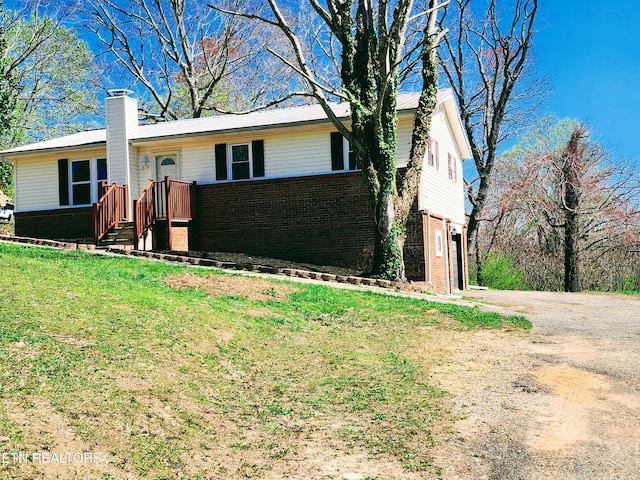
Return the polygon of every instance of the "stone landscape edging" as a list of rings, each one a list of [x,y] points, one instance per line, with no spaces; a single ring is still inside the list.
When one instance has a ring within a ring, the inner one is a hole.
[[[174,252],[165,253],[154,251],[145,251],[111,246],[101,249],[113,255],[139,257],[164,261],[172,263],[196,265],[200,266],[276,275],[280,275],[331,282],[344,283],[355,285],[371,286],[392,289],[407,290],[419,293],[424,293],[423,289],[414,287],[409,284],[381,279],[348,275],[341,275],[293,268],[275,267],[243,262],[222,261]],[[97,247],[92,244],[42,239],[1,234],[0,240],[8,242],[50,247],[71,250],[77,250],[95,252]]]

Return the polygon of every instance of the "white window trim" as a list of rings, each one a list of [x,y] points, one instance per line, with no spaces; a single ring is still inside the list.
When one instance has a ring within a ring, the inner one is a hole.
[[[253,155],[252,142],[243,142],[241,143],[227,144],[227,181],[241,181],[252,180],[254,179],[253,172]],[[237,147],[240,146],[247,146],[248,150],[249,170],[249,178],[237,179],[233,178],[233,147]]]
[[[435,230],[435,253],[436,257],[442,257],[443,255],[443,231],[441,230]]]
[[[341,171],[349,172],[354,171],[358,171],[362,170],[357,167],[357,166],[353,169],[350,168],[350,143],[346,138],[342,137],[343,141],[343,155],[344,169]]]
[[[427,155],[427,165],[436,168],[436,142],[434,138],[430,138],[428,142]]]
[[[69,203],[69,207],[76,207],[91,206],[99,200],[98,193],[98,172],[97,163],[98,159],[107,159],[103,156],[87,158],[70,159],[68,162],[68,175]],[[89,181],[77,182],[73,182],[73,162],[89,161],[90,179]],[[90,183],[90,203],[86,204],[78,204],[74,203],[73,186],[78,185],[85,184]],[[107,162],[107,179],[103,179],[109,184],[109,176],[108,159]]]

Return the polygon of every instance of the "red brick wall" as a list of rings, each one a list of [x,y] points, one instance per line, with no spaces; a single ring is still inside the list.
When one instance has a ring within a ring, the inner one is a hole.
[[[359,172],[337,174],[204,185],[197,186],[198,218],[196,227],[198,248],[207,251],[239,252],[313,264],[345,266],[368,272],[372,262],[374,225],[369,195]],[[424,259],[421,215],[416,212],[411,218],[405,249],[405,261],[410,279],[424,280]],[[414,260],[422,264],[414,266]]]
[[[185,252],[194,249],[189,247],[190,237],[190,227],[189,223],[181,222],[172,222],[172,250]],[[167,228],[166,221],[158,221],[154,228],[155,242],[155,249],[160,250],[164,250],[168,249]]]
[[[92,238],[93,233],[93,212],[92,207],[84,207],[80,208],[75,208],[30,212],[17,212],[15,215],[15,235],[22,236],[50,239],[88,239]]]
[[[302,262],[348,266],[366,270],[371,264],[373,224],[369,196],[359,172],[340,174],[203,185],[197,186],[198,216],[198,245],[202,250],[240,252]]]
[[[443,227],[443,222],[441,218],[424,214],[425,222],[429,222],[430,227],[429,230],[425,229],[425,236],[430,234],[430,240],[428,250],[428,261],[430,265],[430,282],[429,289],[435,293],[447,293],[447,276],[446,259],[447,249],[444,244],[448,240],[447,226]],[[443,240],[443,252],[441,257],[436,256],[436,231],[441,231]]]
[[[425,253],[425,239],[426,241],[423,213],[417,210],[417,199],[410,213],[407,223],[405,244],[403,253],[405,265],[406,275],[409,280],[421,281],[425,281],[426,276]]]

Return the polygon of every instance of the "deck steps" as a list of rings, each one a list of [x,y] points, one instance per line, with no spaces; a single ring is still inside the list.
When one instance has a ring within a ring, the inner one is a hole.
[[[100,246],[116,246],[135,245],[135,237],[134,222],[124,222],[119,224],[119,226],[111,228],[102,239],[100,242]]]

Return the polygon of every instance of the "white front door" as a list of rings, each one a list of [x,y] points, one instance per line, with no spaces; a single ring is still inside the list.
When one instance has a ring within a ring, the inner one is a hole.
[[[178,154],[164,154],[162,155],[156,155],[156,169],[157,179],[160,180],[164,179],[165,176],[169,176],[171,179],[180,180],[178,161]]]

